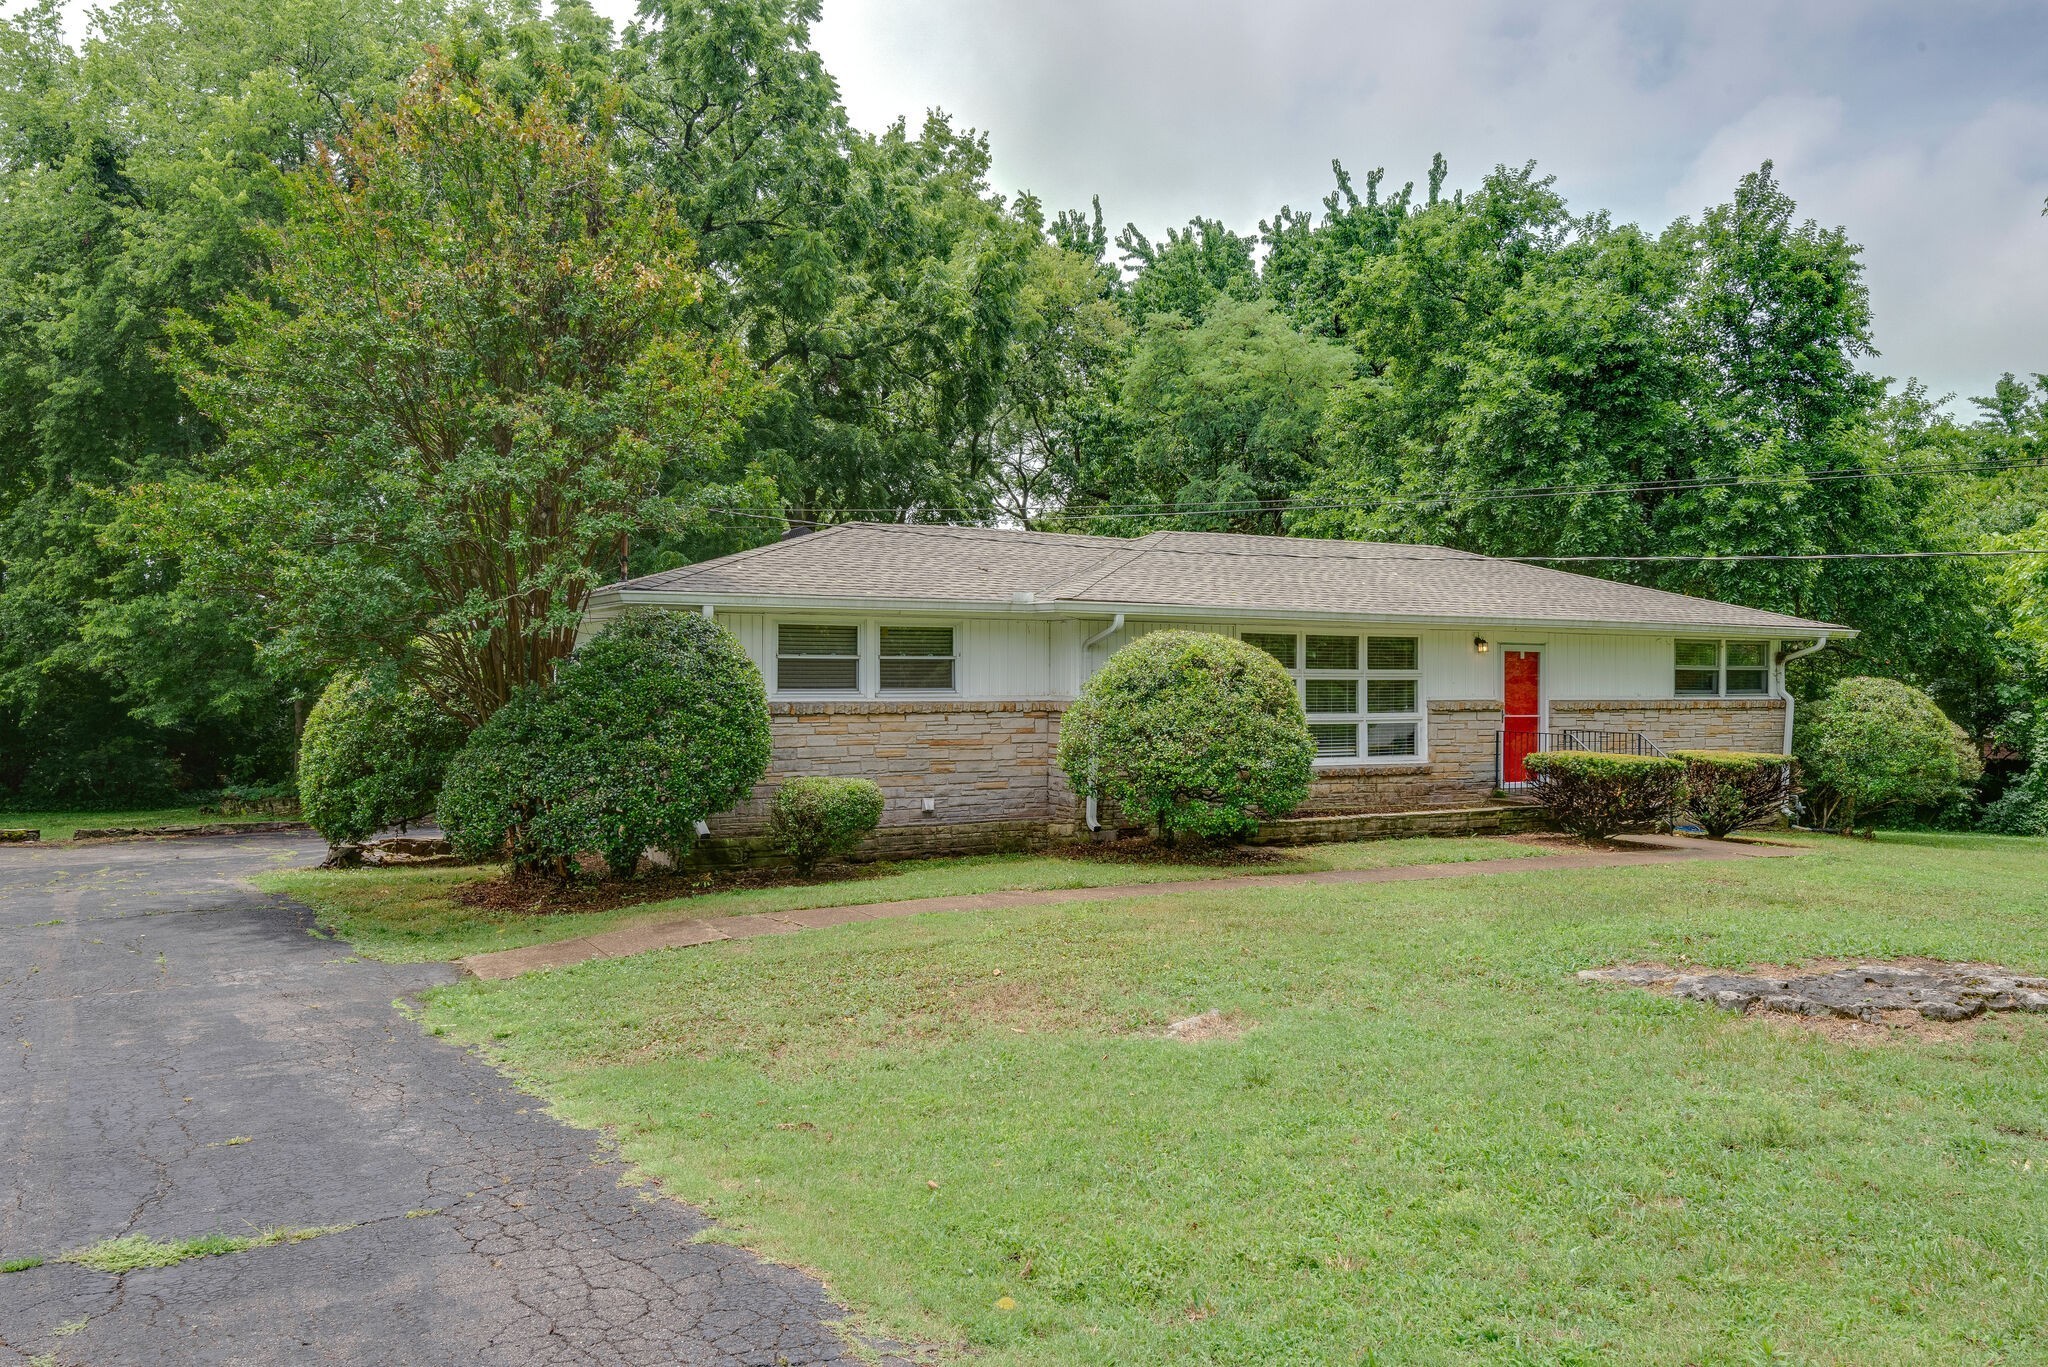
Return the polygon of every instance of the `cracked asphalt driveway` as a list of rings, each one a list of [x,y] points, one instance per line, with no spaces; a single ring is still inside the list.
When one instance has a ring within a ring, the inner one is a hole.
[[[277,1227],[354,1226],[307,1241],[114,1276],[59,1262],[0,1276],[0,1363],[526,1363],[851,1364],[857,1360],[832,1325],[844,1315],[814,1280],[724,1244],[692,1242],[710,1223],[690,1207],[628,1189],[597,1135],[562,1125],[473,1055],[423,1035],[393,1000],[449,978],[446,967],[353,962],[346,945],[313,936],[311,912],[240,881],[260,869],[310,862],[321,850],[301,836],[0,850],[0,1260],[55,1255],[108,1237],[140,1232],[162,1239]]]

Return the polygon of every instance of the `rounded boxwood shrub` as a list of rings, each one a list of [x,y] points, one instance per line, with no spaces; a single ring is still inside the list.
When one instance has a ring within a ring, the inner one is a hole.
[[[300,813],[337,852],[391,826],[408,824],[432,813],[449,761],[464,739],[462,726],[441,712],[422,691],[382,677],[347,672],[331,681],[309,713],[300,738],[297,787]]]
[[[1118,651],[1092,679],[1062,721],[1057,761],[1077,794],[1095,792],[1129,816],[1147,820],[1168,843],[1182,836],[1210,839],[1248,835],[1262,818],[1287,814],[1307,796],[1315,750],[1293,679],[1269,654],[1237,639],[1207,633],[1168,631],[1149,634]]]
[[[823,860],[851,852],[879,823],[885,802],[879,786],[865,779],[822,776],[804,776],[789,779],[781,785],[769,815],[769,833],[788,854],[799,873],[808,877]]]
[[[649,847],[681,857],[695,841],[695,824],[744,800],[766,771],[770,750],[769,721],[761,675],[729,632],[696,613],[642,609],[617,618],[560,665],[554,684],[521,692],[476,730],[452,763],[436,810],[456,853],[479,859],[509,853],[518,867],[568,876],[578,855],[598,852],[613,875],[629,875]]]
[[[1795,747],[1810,787],[1809,808],[1814,825],[1826,829],[1848,829],[1890,807],[1933,806],[1954,800],[1982,775],[1982,760],[1966,735],[1926,693],[1896,681],[1869,677],[1840,679],[1825,697],[1804,710]]]
[[[1525,761],[1535,796],[1548,807],[1550,816],[1562,828],[1588,839],[1603,839],[1624,830],[1668,820],[1682,797],[1687,766],[1674,758],[1571,751],[1531,753]]]
[[[1717,840],[1738,829],[1774,819],[1784,812],[1797,792],[1796,763],[1791,756],[1771,753],[1709,750],[1675,751],[1671,756],[1685,765],[1684,795],[1679,810]]]

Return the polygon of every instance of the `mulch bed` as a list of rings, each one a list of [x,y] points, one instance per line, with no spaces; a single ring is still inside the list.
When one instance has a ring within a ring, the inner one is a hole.
[[[623,880],[587,877],[565,883],[542,875],[513,874],[462,884],[451,895],[456,904],[483,910],[534,915],[603,912],[629,906],[741,890],[826,884],[878,878],[897,871],[889,864],[836,865],[805,878],[789,868],[745,869],[648,874]]]

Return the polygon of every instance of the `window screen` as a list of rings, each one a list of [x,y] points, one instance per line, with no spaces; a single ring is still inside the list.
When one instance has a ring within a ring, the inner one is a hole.
[[[1309,729],[1315,743],[1317,758],[1355,758],[1358,754],[1358,726],[1354,723],[1333,724],[1311,723]]]
[[[1730,641],[1725,644],[1725,693],[1731,696],[1765,694],[1768,690],[1768,660],[1766,643],[1759,642]]]
[[[851,625],[785,624],[778,626],[776,681],[777,691],[856,691],[858,687],[859,628]]]
[[[1282,634],[1272,633],[1244,633],[1242,639],[1247,643],[1270,654],[1286,669],[1294,670],[1296,662],[1296,637],[1291,633]]]
[[[1354,636],[1334,636],[1308,635],[1306,639],[1306,665],[1309,670],[1349,671],[1358,669],[1359,650],[1358,638]]]
[[[1372,723],[1367,726],[1367,754],[1371,758],[1414,756],[1418,754],[1418,724],[1414,722]]]
[[[1367,710],[1372,713],[1414,713],[1417,709],[1417,681],[1413,679],[1372,679],[1367,684]]]
[[[884,627],[879,632],[879,683],[882,690],[950,690],[954,688],[954,633],[951,627]]]
[[[1368,668],[1373,671],[1415,671],[1418,667],[1418,647],[1416,638],[1376,637],[1370,639],[1368,650]]]
[[[1358,712],[1358,681],[1354,679],[1308,679],[1305,685],[1305,710],[1312,716],[1319,714],[1349,714]]]
[[[1675,659],[1674,690],[1678,696],[1719,696],[1719,641],[1680,640],[1676,642]]]

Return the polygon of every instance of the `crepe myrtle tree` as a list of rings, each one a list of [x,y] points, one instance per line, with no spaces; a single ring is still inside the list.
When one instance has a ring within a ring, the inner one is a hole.
[[[1237,639],[1206,633],[1167,630],[1146,636],[1117,652],[1089,682],[1062,722],[1058,760],[1075,792],[1095,792],[1125,814],[1147,820],[1167,844],[1183,837],[1218,839],[1248,835],[1262,818],[1286,815],[1307,796],[1315,748],[1293,680],[1270,655]]]
[[[526,688],[475,731],[453,762],[436,811],[457,853],[479,859],[509,854],[518,870],[568,877],[582,854],[600,853],[611,876],[629,876],[650,847],[680,858],[694,844],[696,823],[741,802],[766,772],[770,754],[770,726],[761,674],[728,631],[695,613],[643,609],[614,620],[563,663],[553,684]]]

